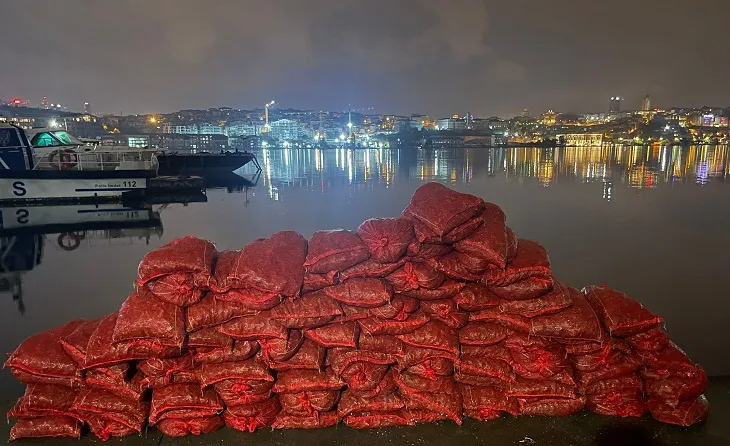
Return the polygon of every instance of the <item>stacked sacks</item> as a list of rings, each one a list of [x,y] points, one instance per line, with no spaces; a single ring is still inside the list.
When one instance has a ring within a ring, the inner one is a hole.
[[[95,321],[76,321],[25,340],[5,363],[17,378],[29,387],[8,415],[17,419],[10,438],[80,436],[85,425],[101,440],[141,432],[145,425],[156,427],[167,436],[199,435],[225,426],[250,433],[262,428],[317,428],[343,423],[357,429],[451,420],[460,424],[464,415],[482,421],[510,415],[568,416],[583,409],[614,416],[640,416],[648,412],[663,422],[691,426],[707,416],[706,375],[658,328],[663,321],[620,292],[592,286],[580,292],[554,278],[546,250],[534,241],[517,238],[497,206],[433,183],[420,187],[400,218],[368,219],[356,231],[317,231],[309,242],[295,232],[281,232],[237,250],[216,253],[211,243],[191,237],[173,241],[143,257],[136,286],[119,311]]]

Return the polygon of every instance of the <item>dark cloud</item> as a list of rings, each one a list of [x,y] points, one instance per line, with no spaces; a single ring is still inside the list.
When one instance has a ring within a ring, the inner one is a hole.
[[[730,28],[730,1],[708,0],[701,3],[667,0],[592,2],[572,0],[539,1],[437,0],[273,0],[265,2],[249,0],[191,0],[61,1],[27,0],[3,5],[0,57],[3,62],[0,97],[22,96],[38,102],[43,95],[78,109],[87,99],[101,112],[148,112],[212,106],[256,107],[273,98],[286,107],[335,109],[375,107],[379,112],[423,112],[436,115],[470,111],[481,115],[519,113],[524,107],[536,112],[551,107],[559,110],[604,111],[608,96],[619,94],[627,98],[627,106],[637,107],[644,94],[651,93],[658,105],[730,105],[730,84],[726,80],[730,59],[725,57],[726,29]]]

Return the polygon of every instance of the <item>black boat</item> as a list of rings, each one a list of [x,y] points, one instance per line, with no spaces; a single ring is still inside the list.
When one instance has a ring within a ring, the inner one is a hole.
[[[164,152],[157,155],[159,166],[158,174],[162,176],[183,175],[193,175],[205,177],[230,173],[252,162],[260,169],[259,164],[254,154],[244,151],[212,153],[207,152],[199,153],[169,152]]]

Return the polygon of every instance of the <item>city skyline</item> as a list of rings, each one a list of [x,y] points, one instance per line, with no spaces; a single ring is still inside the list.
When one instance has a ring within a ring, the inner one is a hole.
[[[625,109],[640,109],[642,98],[649,93],[659,107],[727,107],[730,103],[730,85],[716,74],[730,70],[730,60],[719,56],[730,16],[730,4],[719,0],[705,2],[702,7],[677,1],[589,3],[566,0],[545,4],[464,0],[448,6],[432,0],[410,0],[393,4],[379,0],[364,3],[318,0],[304,4],[291,0],[249,4],[219,1],[212,5],[194,2],[127,2],[115,5],[114,14],[97,2],[74,0],[60,4],[44,2],[15,2],[5,7],[12,20],[0,27],[0,38],[14,43],[0,48],[2,59],[15,61],[0,85],[0,95],[7,100],[17,96],[39,103],[42,95],[81,110],[84,101],[92,103],[96,113],[163,113],[181,109],[226,106],[236,108],[261,107],[274,96],[282,107],[336,110],[371,108],[380,113],[406,114],[412,112],[446,116],[456,111],[483,116],[515,116],[524,109],[605,112],[608,98],[620,94]]]

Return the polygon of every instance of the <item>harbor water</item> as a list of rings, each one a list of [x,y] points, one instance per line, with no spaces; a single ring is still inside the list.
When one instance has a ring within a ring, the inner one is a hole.
[[[117,310],[132,288],[139,260],[145,253],[177,237],[192,235],[213,240],[219,249],[236,249],[279,230],[296,230],[308,238],[317,229],[356,228],[364,219],[399,215],[417,186],[434,180],[501,205],[510,225],[520,237],[538,240],[548,250],[556,276],[572,287],[603,283],[622,290],[665,318],[671,337],[711,375],[730,375],[730,335],[730,301],[726,299],[730,266],[730,163],[728,146],[676,147],[643,147],[402,150],[386,149],[276,149],[256,153],[263,169],[254,186],[208,189],[206,202],[155,205],[145,211],[154,218],[123,228],[109,224],[70,233],[46,228],[7,231],[9,217],[25,215],[17,210],[10,216],[3,210],[2,244],[5,255],[0,260],[0,350],[8,352],[29,335],[78,318],[96,318]],[[8,401],[23,391],[6,369],[0,376],[0,390]],[[52,208],[44,217],[50,224],[64,212]]]

